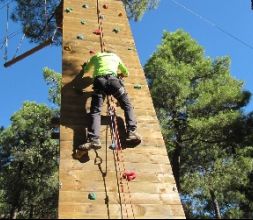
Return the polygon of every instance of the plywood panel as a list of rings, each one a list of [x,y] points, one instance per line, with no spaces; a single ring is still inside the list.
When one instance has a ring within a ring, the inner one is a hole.
[[[124,82],[134,109],[138,125],[138,130],[143,140],[141,144],[134,148],[125,145],[125,128],[123,111],[117,106],[118,121],[123,149],[117,160],[116,152],[109,148],[111,141],[109,126],[111,121],[107,114],[107,106],[104,102],[102,115],[101,138],[102,148],[96,151],[92,151],[80,158],[75,157],[76,147],[85,141],[87,134],[87,128],[89,124],[89,113],[92,91],[92,80],[91,73],[86,74],[82,79],[80,75],[81,65],[92,56],[91,51],[100,52],[100,37],[92,33],[98,28],[97,1],[93,0],[64,0],[64,9],[69,8],[73,9],[71,13],[64,12],[63,31],[63,69],[61,115],[60,136],[60,166],[59,219],[99,219],[114,218],[165,219],[178,219],[185,218],[168,157],[166,149],[145,77],[136,49],[134,41],[123,4],[118,0],[99,0],[99,6],[100,12],[104,17],[102,21],[103,31],[103,41],[106,48],[112,50],[119,55],[129,70],[130,76]],[[122,178],[124,170],[135,171],[137,175],[135,180],[129,182]],[[97,197],[94,201],[88,199],[89,192],[95,192]],[[137,83],[143,87],[139,89],[133,88]],[[113,32],[114,27],[120,29],[118,33]],[[78,40],[77,35],[82,35],[84,39]],[[82,8],[85,3],[89,8]],[[107,3],[108,9],[102,8]],[[66,46],[72,49],[66,51]],[[80,24],[83,19],[85,24]]]

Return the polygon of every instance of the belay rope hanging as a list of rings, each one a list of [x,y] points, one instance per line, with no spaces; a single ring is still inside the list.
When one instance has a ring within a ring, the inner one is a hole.
[[[123,220],[124,216],[123,211],[123,206],[124,204],[125,214],[126,212],[126,217],[129,218],[135,219],[135,213],[134,215],[133,205],[131,201],[131,196],[130,189],[128,181],[130,181],[130,180],[127,176],[128,172],[126,170],[124,162],[124,157],[123,153],[119,134],[117,118],[116,111],[112,96],[107,96],[107,107],[108,115],[110,118],[110,123],[111,139],[112,143],[111,146],[113,150],[114,159],[118,190],[120,206],[121,208],[121,217]],[[104,36],[103,31],[103,21],[104,17],[103,16],[100,12],[101,12],[99,5],[99,0],[97,0],[97,10],[98,26],[98,30],[92,33],[99,35],[100,39],[100,46],[101,52],[105,52],[106,51],[105,47],[105,43],[103,39]],[[129,208],[127,204],[127,196],[128,194],[128,199],[130,206],[130,211],[128,210]],[[103,9],[107,9],[109,7],[104,5]],[[126,184],[126,188],[124,188],[124,181]]]

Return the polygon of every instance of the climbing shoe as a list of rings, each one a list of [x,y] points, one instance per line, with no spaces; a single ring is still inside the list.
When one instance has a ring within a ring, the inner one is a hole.
[[[132,130],[131,132],[131,130],[127,132],[127,135],[126,140],[128,141],[141,142],[141,138],[140,135],[137,134],[136,130]]]
[[[78,149],[81,150],[87,151],[91,149],[97,150],[101,148],[101,143],[100,139],[88,139],[86,143],[79,146]]]

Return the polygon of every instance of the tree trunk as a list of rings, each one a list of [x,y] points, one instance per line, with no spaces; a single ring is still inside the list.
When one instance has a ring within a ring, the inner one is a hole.
[[[21,191],[22,189],[19,188],[20,184],[20,181],[22,177],[21,173],[23,168],[23,162],[19,162],[18,170],[17,175],[17,182],[15,183],[18,187],[17,186],[17,190],[18,191],[14,192],[14,198],[12,202],[12,206],[10,212],[10,219],[16,219],[18,211],[19,203]]]
[[[180,143],[176,143],[176,147],[174,153],[173,152],[172,163],[172,168],[176,183],[178,191],[180,191],[180,156],[182,148]]]
[[[14,206],[13,205],[10,211],[10,219],[16,219],[17,215],[17,208]]]
[[[217,219],[221,219],[220,209],[218,201],[213,190],[209,189],[210,195],[211,195],[212,203],[214,207],[216,218]]]
[[[34,206],[32,205],[30,206],[29,219],[33,219],[33,214]]]

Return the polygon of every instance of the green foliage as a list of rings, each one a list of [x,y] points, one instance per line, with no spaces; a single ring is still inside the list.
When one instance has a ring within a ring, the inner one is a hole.
[[[57,27],[60,28],[62,25],[62,15],[63,11],[62,8],[63,0],[47,0],[45,6],[45,1],[31,0],[14,0],[16,6],[12,8],[11,17],[14,22],[16,22],[22,26],[23,32],[30,41],[36,43],[41,43],[54,36],[54,43],[56,45],[60,45],[62,38],[60,30],[54,35],[54,33]],[[159,0],[123,0],[129,18],[137,21],[141,19],[146,10],[154,9],[158,6]],[[0,3],[6,1],[4,0],[0,0]],[[95,0],[93,5],[96,6]]]
[[[25,102],[20,110],[15,113],[11,118],[11,126],[5,129],[3,128],[0,129],[0,160],[1,164],[0,171],[0,218],[57,218],[58,188],[58,170],[59,142],[55,140],[51,139],[51,119],[59,114],[61,79],[61,75],[46,67],[43,71],[45,81],[49,87],[49,100],[56,105],[57,109],[50,108],[42,104],[38,104],[31,102]]]
[[[133,18],[136,21],[140,20],[145,12],[145,11],[156,8],[158,5],[160,0],[122,0],[122,1],[125,5],[126,10],[128,14],[129,18]]]
[[[0,174],[2,195],[2,200],[5,207],[8,207],[9,211],[8,217],[12,218],[15,216],[21,218],[29,218],[33,217],[40,218],[44,218],[50,216],[53,218],[56,217],[56,211],[55,209],[57,201],[58,185],[58,177],[57,173],[58,167],[58,145],[57,141],[51,139],[51,133],[50,122],[53,112],[53,111],[44,105],[31,102],[25,102],[22,108],[11,117],[12,125],[0,133],[0,145],[4,153],[13,158],[10,164],[9,164],[3,168]],[[0,214],[8,215],[4,212]]]
[[[47,0],[47,3],[45,7],[45,1],[29,0],[15,0],[15,6],[16,7],[12,8],[11,17],[13,21],[19,23],[22,27],[24,32],[31,42],[40,43],[45,41],[53,36],[57,26],[56,21],[56,11],[57,7],[60,3],[60,0]],[[61,34],[57,33],[54,39],[54,44],[59,45],[61,41]]]
[[[151,92],[159,119],[161,123],[164,137],[172,163],[173,171],[185,205],[188,217],[203,218],[217,217],[218,213],[214,209],[215,201],[222,216],[229,218],[245,217],[246,213],[241,207],[252,208],[253,201],[244,193],[251,190],[250,186],[252,182],[249,177],[253,170],[252,159],[253,144],[252,134],[253,124],[250,116],[244,116],[241,109],[249,102],[250,93],[243,90],[243,82],[235,79],[230,74],[230,59],[226,57],[219,57],[213,60],[205,57],[203,48],[184,31],[180,30],[173,33],[164,32],[162,42],[145,66],[145,72],[150,84]]]
[[[49,87],[49,99],[50,101],[58,106],[60,106],[61,102],[61,83],[62,75],[47,67],[46,66],[43,70],[43,72],[44,78],[46,82]]]

